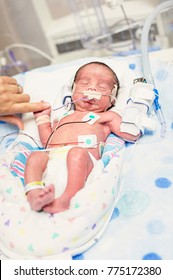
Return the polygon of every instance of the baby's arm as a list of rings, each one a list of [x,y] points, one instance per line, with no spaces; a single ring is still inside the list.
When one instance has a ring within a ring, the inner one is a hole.
[[[125,132],[121,132],[120,130],[120,126],[122,121],[122,117],[118,114],[116,112],[110,111],[106,111],[108,112],[101,113],[101,119],[100,117],[99,122],[101,122],[106,123],[109,127],[111,132],[115,133],[118,137],[119,136],[125,140],[130,141],[135,141],[141,136],[140,132],[139,134],[134,136],[134,135]]]
[[[43,146],[45,146],[50,135],[52,131],[51,123],[50,121],[50,117],[51,109],[45,109],[45,110],[37,112],[34,113],[35,118],[38,128],[40,139]]]

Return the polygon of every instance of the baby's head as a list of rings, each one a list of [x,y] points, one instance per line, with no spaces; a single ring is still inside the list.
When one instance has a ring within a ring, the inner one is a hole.
[[[84,65],[78,69],[76,73],[74,78],[74,82],[72,87],[73,97],[72,95],[73,101],[81,98],[84,99],[76,103],[76,109],[89,110],[100,112],[105,111],[112,106],[115,102],[117,94],[119,87],[119,82],[117,76],[113,70],[106,64],[101,62],[95,61],[96,62],[91,62]],[[77,108],[81,106],[83,108]]]

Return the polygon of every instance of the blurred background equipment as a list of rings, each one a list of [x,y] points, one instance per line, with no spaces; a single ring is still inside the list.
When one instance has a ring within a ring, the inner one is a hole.
[[[19,0],[15,2],[12,0],[0,0],[1,17],[0,18],[0,65],[1,75],[13,75],[17,72],[21,72],[35,68],[44,66],[55,63],[59,63],[89,56],[95,56],[116,55],[125,56],[131,54],[136,54],[141,52],[141,38],[142,28],[146,19],[152,12],[156,5],[166,1],[154,0],[51,0],[33,0],[27,1]],[[149,41],[148,48],[150,51],[173,47],[173,35],[172,37],[173,23],[172,14],[173,10],[169,9],[167,12],[158,14],[150,26],[148,37]]]

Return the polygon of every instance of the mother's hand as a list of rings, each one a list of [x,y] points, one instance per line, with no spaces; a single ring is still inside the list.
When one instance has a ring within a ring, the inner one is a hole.
[[[27,94],[22,93],[23,91],[22,87],[21,86],[17,84],[17,82],[14,78],[10,77],[7,77],[3,76],[5,77],[0,77],[0,120],[6,121],[16,125],[21,129],[23,129],[23,123],[21,119],[15,116],[12,114],[23,113],[41,111],[47,109],[45,108],[50,108],[50,104],[46,102],[40,102],[30,103],[30,96]]]

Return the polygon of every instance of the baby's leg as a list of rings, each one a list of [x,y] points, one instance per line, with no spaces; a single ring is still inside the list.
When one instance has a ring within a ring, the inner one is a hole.
[[[26,185],[33,182],[40,182],[42,179],[43,172],[44,172],[49,158],[46,152],[37,151],[32,153],[31,154],[28,159],[26,165],[24,178],[25,176],[25,183]],[[32,209],[36,211],[40,210],[46,205],[50,203],[54,200],[55,196],[54,187],[51,183],[51,185],[47,186],[43,189],[37,189],[31,190],[27,192],[27,198],[29,202]]]
[[[69,150],[67,157],[67,166],[68,172],[67,185],[65,190],[61,197],[60,197],[56,199],[51,203],[43,208],[43,210],[47,212],[54,213],[60,212],[68,209],[69,207],[70,201],[73,196],[81,189],[83,188],[86,180],[93,167],[93,163],[88,153],[87,149],[86,149],[79,147],[75,147]]]

